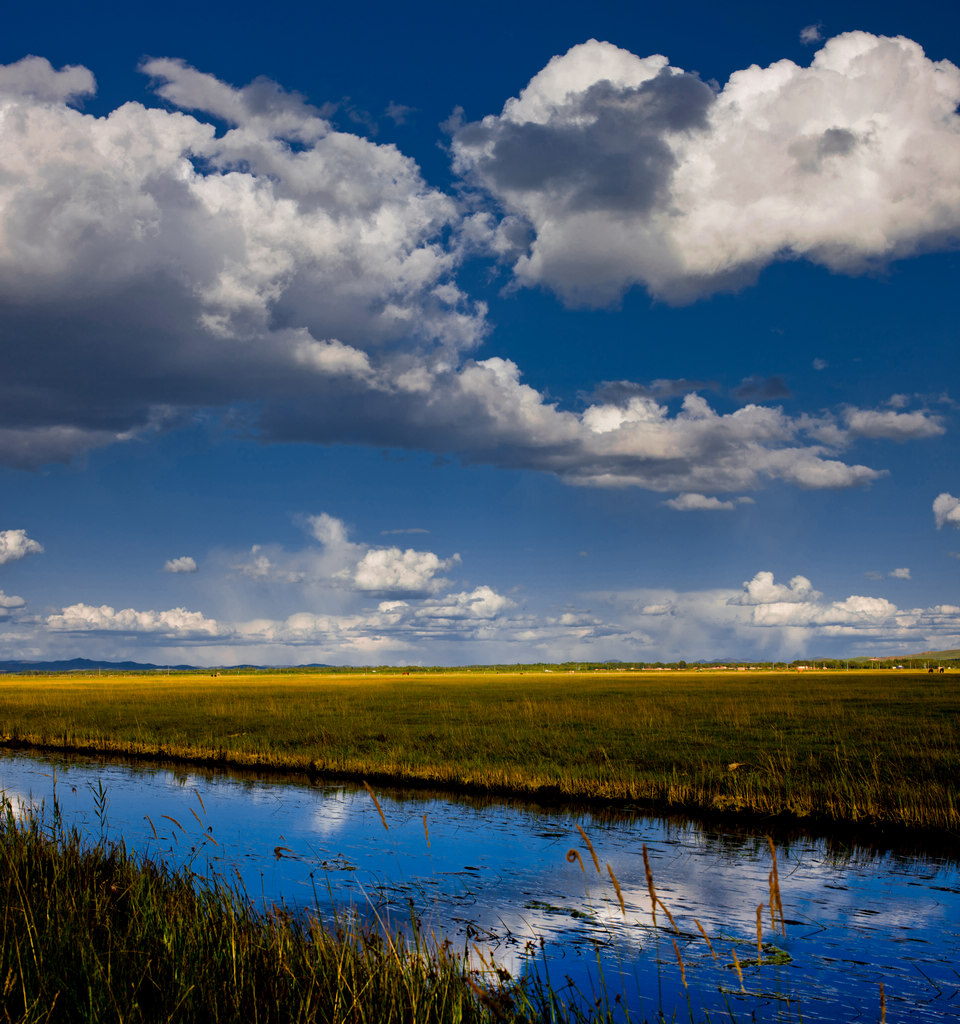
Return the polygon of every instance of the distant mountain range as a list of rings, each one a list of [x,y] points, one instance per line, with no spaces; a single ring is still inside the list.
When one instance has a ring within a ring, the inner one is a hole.
[[[336,667],[328,664],[314,663],[292,666],[253,665],[247,664],[224,666],[201,666],[185,664],[163,665],[130,661],[99,661],[83,658],[65,660],[36,661],[14,660],[0,661],[0,674],[91,672],[102,670],[112,672],[139,672],[166,671],[189,672],[243,670],[266,671],[273,669],[328,669]],[[872,661],[904,662],[925,659],[935,661],[960,659],[960,649],[953,649],[886,656],[875,659],[864,657],[848,659],[850,663],[867,665]],[[834,661],[839,659],[829,658],[808,658],[811,664],[821,661]],[[720,662],[694,661],[689,664],[709,666]],[[610,665],[617,665],[622,663],[618,658],[604,663]]]
[[[95,671],[101,669],[120,671],[182,670],[195,670],[197,666],[183,665],[161,666],[152,664],[127,661],[120,662],[102,661],[95,661],[83,658],[76,658],[68,660],[42,661],[22,661],[16,660],[0,661],[0,673]]]
[[[37,661],[26,661],[14,660],[0,661],[0,673],[20,673],[41,672],[46,673],[69,672],[91,672],[102,670],[117,672],[160,671],[215,671],[219,669],[243,669],[266,670],[273,668],[298,668],[307,669],[330,668],[334,666],[316,663],[296,666],[268,666],[242,665],[209,667],[184,664],[170,665],[160,665],[127,661],[98,661],[82,658],[76,658],[67,660]]]

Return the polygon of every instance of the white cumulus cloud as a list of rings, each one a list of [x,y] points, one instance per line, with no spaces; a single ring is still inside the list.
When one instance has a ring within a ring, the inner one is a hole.
[[[326,513],[305,517],[302,526],[320,546],[311,546],[299,551],[288,551],[277,545],[254,545],[246,555],[230,563],[230,569],[256,582],[323,586],[362,593],[387,592],[399,594],[435,594],[450,587],[450,581],[441,574],[460,563],[459,553],[444,559],[433,552],[393,546],[382,547],[351,541],[346,523]]]
[[[498,593],[491,587],[484,585],[476,588],[472,591],[446,595],[442,598],[424,602],[415,613],[418,618],[441,619],[493,619],[514,606],[514,602],[507,597]]]
[[[945,525],[949,525],[960,528],[960,500],[947,492],[943,492],[937,496],[933,503],[933,511],[936,525],[938,529]]]
[[[752,503],[752,499],[742,497],[735,500],[721,500],[715,497],[694,493],[685,493],[663,502],[664,505],[679,511],[698,511],[731,510],[735,508],[737,504]]]
[[[164,564],[163,569],[165,572],[177,574],[184,573],[194,573],[198,571],[198,567],[194,558],[190,556],[181,556],[169,559]]]
[[[31,554],[42,553],[44,549],[42,545],[28,536],[24,529],[14,529],[10,530],[0,531],[0,565],[21,559]]]
[[[520,368],[510,360],[496,357],[466,365],[449,391],[442,386],[427,407],[452,418],[454,408],[460,413],[459,448],[465,458],[550,471],[572,484],[607,487],[638,486],[658,491],[719,492],[757,488],[764,479],[780,479],[808,488],[842,488],[867,484],[883,475],[883,471],[834,459],[833,447],[850,442],[845,434],[809,438],[806,434],[823,431],[829,418],[789,417],[779,408],[750,403],[731,413],[719,414],[699,393],[686,394],[677,413],[648,395],[634,394],[625,401],[600,400],[579,413],[563,410],[521,380]]]
[[[675,302],[746,284],[765,265],[777,259],[801,257],[839,271],[856,273],[875,263],[953,244],[960,222],[960,117],[960,70],[949,61],[933,61],[910,39],[849,32],[826,41],[806,68],[787,59],[734,72],[718,92],[659,55],[641,57],[606,42],[591,40],[553,58],[499,114],[460,127],[452,141],[458,171],[495,198],[508,216],[523,219],[533,231],[533,243],[512,262],[518,283],[549,286],[571,304],[608,305],[634,284]],[[812,25],[804,30],[806,42],[816,41]]]
[[[179,608],[162,611],[126,609],[116,610],[109,605],[93,606],[77,603],[47,617],[46,624],[50,630],[74,633],[97,632],[119,632],[133,634],[156,634],[171,638],[199,638],[220,636],[221,631],[217,622],[197,612]]]
[[[91,95],[95,92],[95,82],[92,74],[85,68],[78,66],[67,66],[57,72],[44,57],[28,56],[13,64],[5,66],[0,65],[0,93],[9,93],[43,102],[67,102]]]
[[[760,571],[749,581],[742,583],[743,591],[736,599],[732,599],[729,603],[743,605],[758,605],[788,603],[802,603],[819,599],[822,595],[813,589],[811,581],[807,577],[800,575],[793,576],[788,585],[774,583],[774,573],[767,571]]]
[[[755,625],[767,627],[774,626],[822,626],[875,627],[894,622],[898,608],[886,599],[866,596],[853,595],[842,601],[820,604],[808,602],[782,601],[758,604],[753,610],[752,620]]]
[[[26,603],[24,599],[18,596],[6,594],[0,589],[0,618],[7,616],[11,609],[16,609],[24,607]]]
[[[777,582],[771,571],[760,571],[738,591],[727,589],[692,591],[645,589],[591,595],[594,602],[606,606],[605,627],[611,636],[613,623],[634,640],[635,659],[646,653],[646,660],[671,660],[677,658],[756,658],[760,660],[787,660],[819,654],[847,657],[960,646],[960,607],[945,604],[905,609],[880,596],[856,595],[827,600],[806,576],[795,576],[786,584]]]
[[[322,109],[262,78],[239,89],[173,59],[149,60],[143,67],[167,109],[129,102],[99,118],[71,108],[69,99],[94,92],[94,76],[85,68],[54,69],[40,57],[0,67],[0,292],[6,336],[30,340],[6,347],[4,404],[0,418],[0,461],[24,466],[61,458],[148,429],[167,411],[203,405],[223,407],[253,399],[267,405],[322,405],[327,393],[349,409],[359,388],[391,394],[422,382],[476,346],[485,331],[483,306],[472,303],[453,280],[459,258],[442,236],[459,222],[454,200],[424,184],[416,164],[397,150],[333,129]],[[57,326],[68,314],[72,329],[66,334]]]
[[[903,413],[892,410],[877,411],[851,408],[845,412],[846,427],[852,436],[857,437],[902,441],[933,437],[941,435],[946,431],[939,418],[922,411]]]
[[[367,551],[357,564],[352,574],[352,580],[358,589],[369,591],[436,592],[446,587],[447,581],[437,575],[448,570],[460,561],[460,555],[454,554],[450,559],[442,559],[432,552],[391,548],[375,548]]]

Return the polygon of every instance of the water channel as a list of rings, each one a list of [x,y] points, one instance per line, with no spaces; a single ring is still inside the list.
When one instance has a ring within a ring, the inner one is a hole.
[[[144,855],[240,884],[257,906],[317,907],[321,915],[353,911],[397,931],[415,914],[426,929],[468,951],[475,964],[493,962],[516,977],[546,971],[555,990],[572,982],[586,1000],[598,995],[601,970],[610,1002],[618,996],[630,1006],[633,1020],[665,1016],[764,1021],[880,1021],[880,981],[885,989],[885,1021],[960,1021],[960,852],[901,855],[859,848],[841,852],[820,838],[795,838],[776,847],[786,936],[772,930],[768,893],[772,857],[765,836],[634,816],[376,791],[380,808],[363,788],[76,759],[0,756],[0,788],[20,815],[56,799],[65,819],[96,841],[103,834]],[[642,852],[645,842],[658,895],[674,917],[676,931],[661,910],[654,928]],[[757,909],[762,903],[763,958],[757,965]],[[598,857],[599,872],[577,826],[589,836]]]

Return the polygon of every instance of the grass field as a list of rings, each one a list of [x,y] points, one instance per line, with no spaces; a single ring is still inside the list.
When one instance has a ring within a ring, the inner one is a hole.
[[[296,674],[9,677],[0,679],[0,743],[76,749],[366,777],[555,798],[609,800],[690,812],[719,811],[939,829],[960,828],[960,675],[893,671],[834,673],[609,672],[574,674],[458,672],[411,674]]]

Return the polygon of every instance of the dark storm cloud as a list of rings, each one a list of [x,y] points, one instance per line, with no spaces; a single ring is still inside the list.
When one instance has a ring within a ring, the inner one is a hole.
[[[676,159],[662,138],[663,133],[705,128],[707,111],[714,100],[713,91],[694,75],[662,73],[634,88],[621,88],[608,81],[597,82],[575,99],[562,122],[516,123],[504,120],[463,125],[455,134],[455,144],[489,150],[475,165],[479,177],[495,190],[545,191],[562,198],[570,211],[599,209],[644,211],[660,200]]]

